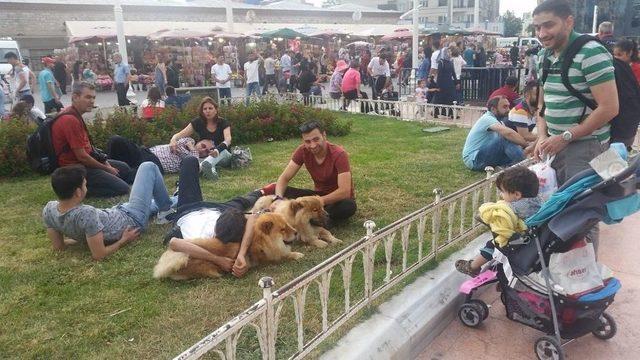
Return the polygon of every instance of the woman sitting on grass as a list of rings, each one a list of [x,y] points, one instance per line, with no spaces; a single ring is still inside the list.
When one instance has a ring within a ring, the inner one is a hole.
[[[148,90],[148,97],[142,102],[141,106],[141,110],[142,118],[147,120],[151,120],[158,115],[164,111],[165,106],[165,102],[160,98],[162,98],[159,87],[153,86]]]
[[[209,156],[203,160],[201,164],[200,173],[206,178],[214,180],[218,180],[218,174],[216,168],[217,164],[224,167],[230,166],[231,154],[228,149],[231,143],[231,131],[230,124],[224,119],[218,116],[219,105],[210,97],[204,97],[200,103],[199,108],[199,117],[194,119],[181,131],[173,135],[170,142],[170,146],[173,152],[177,152],[178,140],[184,137],[191,137],[194,132],[198,134],[200,142],[204,140],[212,141],[209,150]]]

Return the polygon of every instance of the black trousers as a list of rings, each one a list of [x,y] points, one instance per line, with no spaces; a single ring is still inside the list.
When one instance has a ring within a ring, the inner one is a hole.
[[[125,106],[130,105],[130,101],[128,100],[126,96],[128,89],[128,82],[127,84],[123,83],[115,83],[116,90],[118,102],[119,107],[120,106]]]
[[[325,205],[325,210],[329,215],[330,219],[334,221],[346,220],[356,213],[357,207],[355,199],[344,199],[332,204]],[[284,198],[294,199],[299,197],[308,196],[319,195],[316,191],[307,189],[302,189],[291,187],[287,187],[284,193]]]
[[[128,194],[130,189],[130,184],[132,184],[135,178],[135,171],[125,163],[117,160],[108,160],[108,163],[119,171],[117,176],[110,173],[104,170],[96,168],[90,168],[86,167],[87,175],[86,174],[87,188],[87,197],[111,197]]]
[[[140,146],[130,140],[120,136],[116,135],[109,138],[107,145],[107,154],[111,160],[112,159],[124,162],[130,167],[137,169],[142,162],[150,161],[156,164],[163,175],[164,173],[163,167],[157,156],[151,152],[148,148]]]

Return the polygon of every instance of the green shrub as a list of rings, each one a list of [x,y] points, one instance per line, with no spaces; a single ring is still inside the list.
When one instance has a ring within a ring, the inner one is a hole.
[[[0,176],[4,177],[21,175],[31,171],[26,158],[26,142],[27,138],[35,129],[35,125],[26,123],[25,119],[13,118],[6,121],[0,122]]]
[[[253,102],[248,106],[241,104],[220,107],[220,116],[226,118],[231,124],[234,145],[254,143],[264,141],[268,139],[283,140],[299,136],[298,126],[307,121],[316,120],[324,125],[328,134],[332,136],[343,136],[351,131],[351,121],[339,121],[334,112],[307,107],[300,103],[286,103],[280,104],[274,101]],[[94,145],[106,151],[107,140],[113,135],[120,135],[146,147],[168,143],[172,135],[183,129],[193,118],[197,117],[200,98],[193,98],[181,112],[173,108],[169,108],[152,121],[143,120],[135,113],[125,108],[119,108],[109,115],[98,113],[93,122],[87,125]],[[0,176],[13,176],[29,172],[25,150],[26,137],[36,129],[34,125],[29,126],[23,120],[10,120],[0,124]]]

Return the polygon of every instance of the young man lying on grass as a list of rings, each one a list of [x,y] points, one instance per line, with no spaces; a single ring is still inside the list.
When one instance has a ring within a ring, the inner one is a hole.
[[[86,242],[94,260],[101,260],[137,238],[147,225],[150,215],[158,213],[157,222],[164,223],[173,203],[167,192],[162,176],[157,166],[151,162],[144,162],[139,168],[132,186],[128,202],[106,209],[99,209],[82,203],[87,193],[86,169],[81,166],[67,166],[56,169],[51,177],[52,187],[59,200],[48,202],[42,213],[48,236],[55,250],[65,250],[66,246],[63,235],[79,242]]]

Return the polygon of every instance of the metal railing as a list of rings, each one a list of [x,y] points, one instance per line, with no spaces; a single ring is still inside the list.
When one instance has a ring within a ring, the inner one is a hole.
[[[258,345],[263,359],[276,359],[276,343],[283,335],[277,331],[282,319],[282,310],[286,303],[292,303],[295,316],[296,337],[297,347],[293,353],[284,355],[279,353],[278,358],[300,359],[311,352],[325,339],[341,327],[356,314],[405,278],[455,245],[464,243],[476,236],[481,227],[474,214],[481,202],[492,201],[498,197],[495,185],[496,175],[487,170],[487,178],[443,197],[440,189],[434,189],[435,200],[428,205],[376,231],[374,222],[369,220],[364,223],[367,235],[273,292],[274,281],[268,277],[261,278],[259,284],[263,292],[263,298],[176,357],[176,359],[195,359],[209,352],[217,353],[221,359],[236,360],[238,340],[245,328],[254,328],[257,336],[249,339]],[[305,324],[305,306],[314,301],[319,302],[321,307],[321,327],[315,331]],[[332,290],[331,279],[336,270],[341,271],[342,277],[341,285],[342,291]],[[363,295],[360,299],[352,295],[355,291],[354,280],[357,276],[363,283]],[[344,303],[344,309],[334,316],[329,316],[330,304]],[[314,286],[318,287],[316,298],[309,298],[309,289]],[[354,265],[359,257],[362,262],[362,268]],[[401,253],[394,260],[394,251]]]

